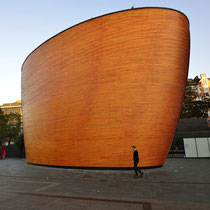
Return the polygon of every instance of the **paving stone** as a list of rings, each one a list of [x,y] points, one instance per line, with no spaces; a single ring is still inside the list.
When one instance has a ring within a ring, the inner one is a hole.
[[[87,209],[141,209],[145,210],[156,209],[167,209],[171,210],[176,209],[192,209],[201,210],[210,209],[210,170],[209,163],[210,159],[192,159],[168,158],[164,166],[156,169],[144,170],[144,176],[141,178],[134,178],[134,172],[131,170],[95,170],[69,169],[46,167],[27,164],[25,159],[8,159],[0,160],[0,210],[15,209],[19,210],[28,209]]]

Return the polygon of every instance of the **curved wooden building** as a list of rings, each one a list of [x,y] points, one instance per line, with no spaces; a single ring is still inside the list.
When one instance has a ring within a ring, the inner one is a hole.
[[[43,43],[28,56],[22,67],[22,86],[23,118],[27,163],[58,166],[83,167],[133,167],[132,145],[136,145],[139,152],[141,167],[150,167],[163,165],[172,142],[182,105],[188,72],[190,39],[189,32],[189,22],[185,15],[175,10],[163,8],[140,8],[129,10],[121,11],[91,19],[67,29]]]

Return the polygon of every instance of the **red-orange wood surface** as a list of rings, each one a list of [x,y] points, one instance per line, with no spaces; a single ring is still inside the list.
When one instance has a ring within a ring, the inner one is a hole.
[[[22,94],[24,131],[27,162],[38,164],[65,166],[100,167],[133,167],[132,146],[135,145],[139,151],[140,165],[146,167],[163,165],[171,144],[179,117],[183,99],[188,71],[189,51],[189,22],[185,15],[175,10],[160,8],[140,8],[113,13],[92,19],[72,27],[53,37],[41,45],[28,56],[22,67]]]

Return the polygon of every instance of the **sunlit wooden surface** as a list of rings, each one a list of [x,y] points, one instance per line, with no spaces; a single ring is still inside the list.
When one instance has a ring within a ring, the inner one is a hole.
[[[31,53],[24,63],[22,69],[22,87],[23,117],[27,162],[31,163],[48,165],[94,167],[133,167],[132,145],[136,145],[140,156],[140,165],[145,167],[163,165],[173,138],[179,117],[185,89],[188,71],[189,51],[189,23],[186,17],[180,12],[168,9],[158,8],[140,8],[110,14],[89,20],[70,28],[48,40]]]

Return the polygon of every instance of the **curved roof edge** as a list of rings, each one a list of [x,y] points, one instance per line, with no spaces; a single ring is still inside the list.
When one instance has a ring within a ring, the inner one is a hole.
[[[40,47],[48,41],[52,39],[62,33],[68,30],[81,24],[92,20],[95,19],[105,16],[117,13],[133,10],[146,9],[165,9],[175,11],[183,15],[184,15],[188,22],[189,23],[190,23],[188,17],[182,12],[178,10],[170,8],[164,7],[137,7],[137,8],[121,10],[113,12],[112,12],[105,14],[92,18],[86,20],[78,23],[74,25],[69,27],[70,28],[65,29],[62,31],[53,36],[42,43],[31,52],[26,58],[23,63],[21,67],[21,72],[23,67],[23,66],[26,61],[31,54]]]

